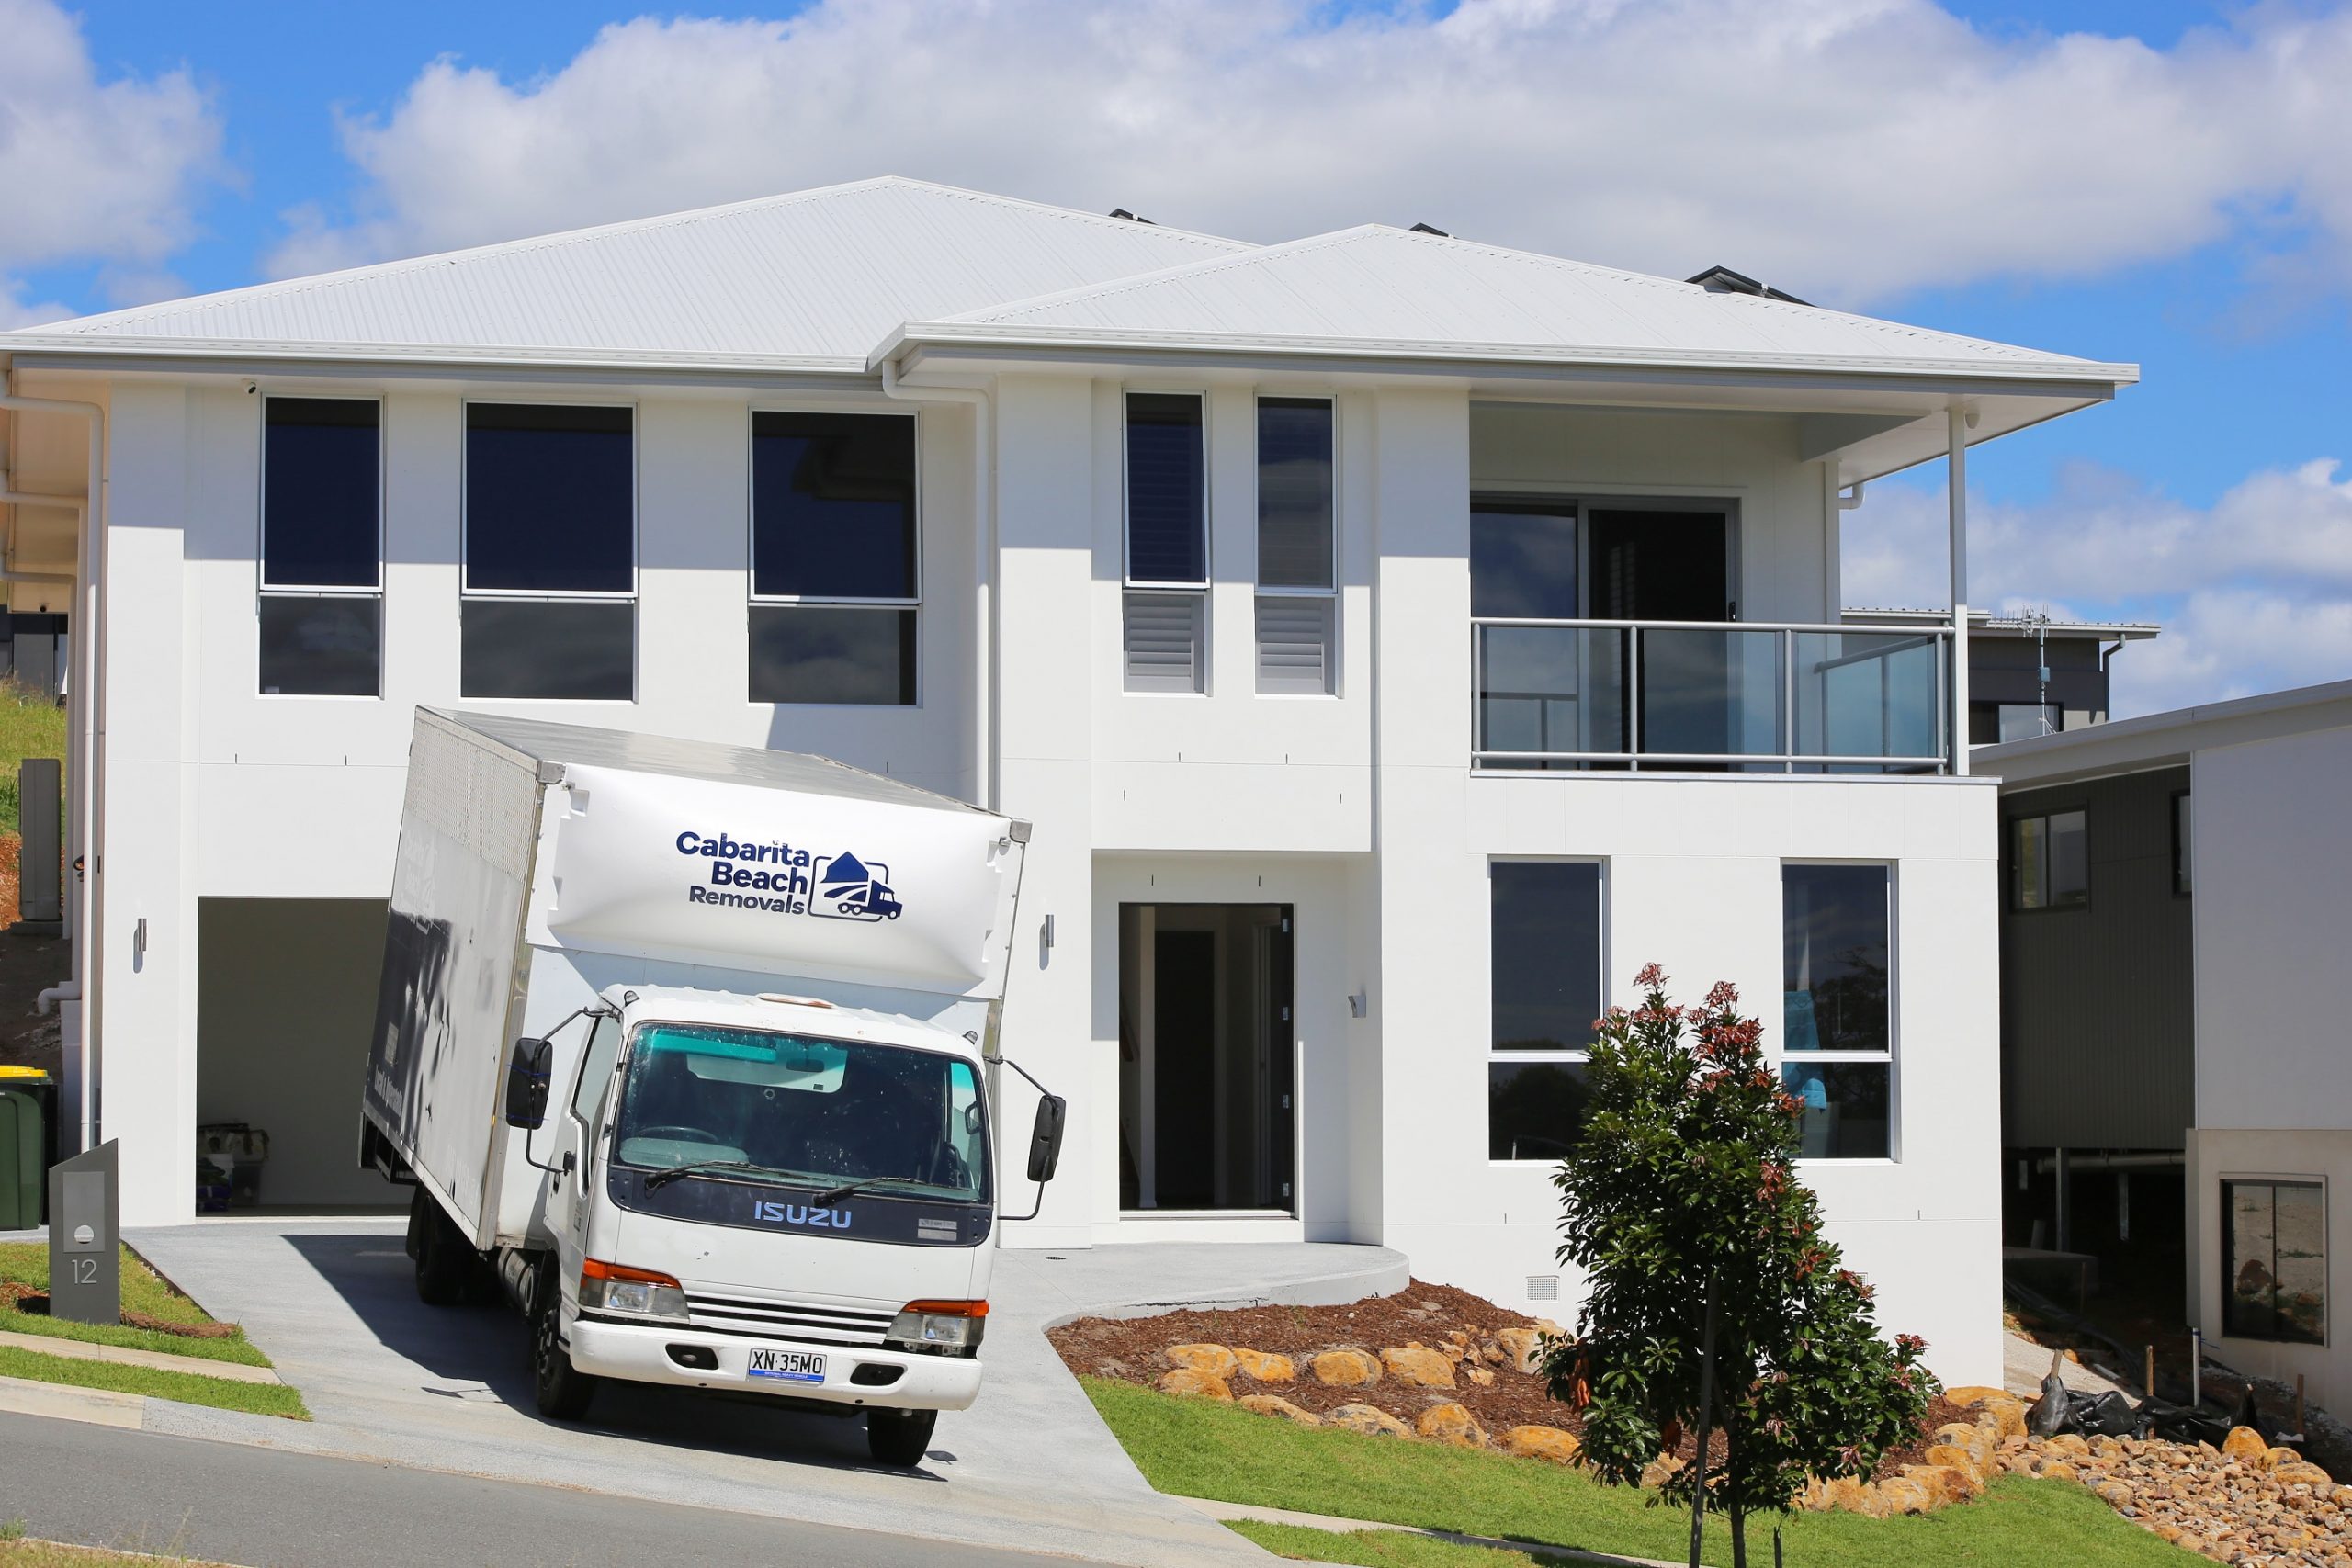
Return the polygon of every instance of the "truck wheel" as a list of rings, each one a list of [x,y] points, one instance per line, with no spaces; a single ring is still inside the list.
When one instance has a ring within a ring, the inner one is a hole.
[[[468,1239],[459,1233],[427,1191],[420,1187],[413,1197],[410,1229],[417,1294],[424,1303],[438,1306],[457,1305],[465,1300],[477,1260]]]
[[[575,1369],[560,1338],[560,1291],[552,1269],[546,1269],[538,1283],[533,1317],[532,1368],[536,1407],[542,1416],[553,1420],[576,1421],[584,1416],[594,1394],[597,1379]]]
[[[910,1468],[922,1461],[934,1431],[939,1412],[933,1410],[874,1409],[868,1413],[867,1432],[870,1456],[876,1463]]]

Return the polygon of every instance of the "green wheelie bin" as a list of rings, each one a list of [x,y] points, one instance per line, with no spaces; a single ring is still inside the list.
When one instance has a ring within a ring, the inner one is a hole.
[[[54,1087],[47,1073],[29,1068],[0,1066],[0,1231],[33,1229],[43,1223],[47,1167],[51,1163],[50,1123],[54,1105]]]

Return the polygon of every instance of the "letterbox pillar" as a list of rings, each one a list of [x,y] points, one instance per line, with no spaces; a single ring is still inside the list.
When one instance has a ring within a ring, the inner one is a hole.
[[[119,1206],[119,1141],[112,1141],[51,1168],[49,1173],[50,1259],[50,1314],[54,1318],[90,1324],[117,1325],[120,1320]]]

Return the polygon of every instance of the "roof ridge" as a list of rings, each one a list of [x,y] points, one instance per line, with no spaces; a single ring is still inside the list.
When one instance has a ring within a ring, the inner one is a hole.
[[[1367,224],[1261,246],[1229,254],[1181,263],[1097,284],[1059,290],[943,318],[942,322],[989,323],[1080,299],[1113,298],[1181,276],[1204,276],[1283,255],[1302,254],[1343,243],[1382,226]]]
[[[434,266],[495,256],[552,251],[626,233],[651,233],[743,213],[808,204],[861,191],[892,187],[1012,209],[1128,232],[1128,220],[897,175],[882,175],[858,180],[622,220],[548,233],[524,236],[239,287],[71,319],[40,329],[84,335],[103,325],[130,325],[166,311],[204,313],[260,298],[289,298],[379,277],[396,277]],[[1249,248],[1249,243],[1156,223],[1150,226],[1158,234],[1182,241]]]

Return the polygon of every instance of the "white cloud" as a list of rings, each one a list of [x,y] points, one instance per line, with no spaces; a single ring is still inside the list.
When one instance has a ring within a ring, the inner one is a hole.
[[[1971,601],[2009,614],[2031,605],[2062,619],[2159,621],[2166,628],[2154,642],[2131,646],[2114,664],[2114,701],[2118,716],[2352,677],[2352,479],[2338,479],[2344,465],[2330,458],[2251,474],[2206,509],[2187,505],[2107,468],[2081,463],[2064,470],[2052,495],[2029,502],[1991,502],[1971,494]],[[1929,605],[1949,604],[1943,492],[1914,482],[1894,481],[1868,491],[1863,506],[1844,519],[1842,562],[1845,598],[1850,605]]]
[[[110,270],[107,292],[141,292],[161,275],[158,266],[193,234],[192,198],[218,172],[220,127],[204,93],[185,71],[100,81],[76,19],[48,0],[0,0],[0,329],[76,313],[61,305],[23,301],[24,286],[6,276],[58,264],[98,263]]]
[[[301,214],[271,266],[279,275],[896,172],[1255,238],[1283,238],[1367,220],[1429,221],[1470,237],[1672,274],[1723,261],[1804,294],[1861,303],[1915,287],[1999,276],[2085,276],[2225,237],[2254,209],[2339,284],[2352,279],[2352,15],[2265,6],[2160,51],[2127,38],[1983,34],[1926,0],[1469,0],[1441,19],[1414,6],[1332,22],[1310,0],[1149,0],[1093,9],[1029,0],[944,8],[906,0],[823,0],[792,22],[640,19],[607,28],[559,72],[517,82],[449,56],[427,66],[387,116],[347,120],[343,139],[364,180],[351,214]]]

